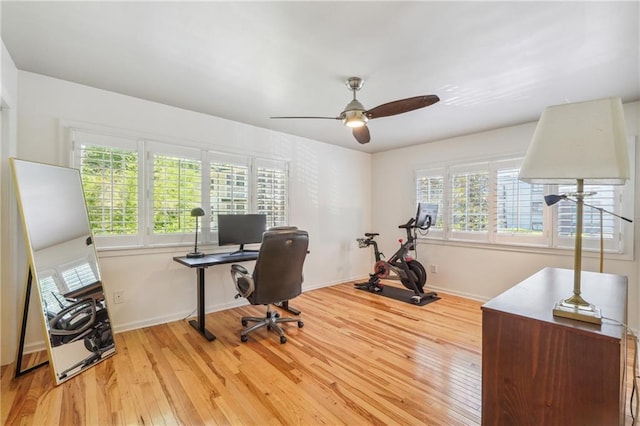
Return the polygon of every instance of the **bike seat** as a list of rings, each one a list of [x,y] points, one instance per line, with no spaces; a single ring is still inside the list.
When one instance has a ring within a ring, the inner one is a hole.
[[[364,235],[367,237],[374,237],[379,235],[379,233],[365,233]]]

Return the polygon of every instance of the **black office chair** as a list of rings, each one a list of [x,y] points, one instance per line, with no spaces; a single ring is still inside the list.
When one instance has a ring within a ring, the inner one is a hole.
[[[242,317],[241,322],[244,328],[241,333],[241,341],[246,343],[248,333],[263,327],[275,331],[279,334],[281,344],[287,341],[282,328],[277,324],[287,322],[297,322],[299,329],[305,325],[297,318],[281,317],[279,313],[270,309],[270,304],[285,302],[299,295],[302,291],[303,273],[303,265],[308,251],[308,233],[295,227],[279,227],[270,229],[263,234],[262,242],[253,273],[249,274],[248,270],[241,265],[235,264],[231,265],[231,275],[240,296],[247,298],[252,305],[267,305],[266,317]],[[247,327],[249,322],[257,323]]]

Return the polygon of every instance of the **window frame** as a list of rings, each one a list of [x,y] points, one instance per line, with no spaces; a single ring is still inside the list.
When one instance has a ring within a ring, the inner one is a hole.
[[[289,168],[286,161],[262,158],[255,158],[253,166],[254,170],[253,176],[254,198],[255,213],[260,213],[259,186],[258,180],[260,176],[259,169],[262,168],[272,170],[281,170],[284,178],[284,196],[282,202],[284,211],[282,221],[278,221],[273,217],[267,213],[267,228],[277,226],[286,226],[288,223],[289,188]]]
[[[603,219],[606,221],[612,219],[614,238],[604,238],[604,251],[608,253],[625,253],[624,244],[625,239],[624,235],[626,227],[621,219],[611,216],[607,219],[607,213],[603,213]],[[553,241],[552,246],[556,248],[564,248],[569,249],[575,247],[575,239],[571,237],[562,236],[559,231],[559,218],[561,206],[552,209],[551,215],[554,224]],[[584,217],[594,211],[591,207],[584,205],[583,210],[583,227],[582,246],[584,250],[600,250],[600,241],[599,234],[596,238],[584,234],[585,226]],[[622,215],[620,211],[623,204],[624,191],[625,185],[603,185],[613,187],[614,199],[619,199],[614,204],[613,211],[615,214]],[[559,187],[568,185],[550,185],[555,194],[560,193]],[[585,185],[584,189],[585,193],[590,193],[593,185]],[[589,196],[584,196],[584,203],[593,204]],[[570,201],[561,201],[557,204],[564,203],[576,205]]]
[[[208,151],[206,154],[208,159],[207,164],[208,170],[206,176],[210,176],[205,183],[203,180],[203,191],[206,191],[207,203],[203,205],[206,214],[204,216],[208,218],[207,227],[203,226],[203,241],[208,243],[217,242],[218,238],[217,223],[214,225],[214,213],[212,209],[213,200],[211,194],[211,184],[206,188],[207,183],[211,181],[211,169],[213,164],[229,165],[239,167],[247,168],[247,214],[252,213],[252,196],[251,189],[252,161],[251,157],[216,151]],[[234,208],[230,211],[226,210],[222,214],[232,213],[237,213]]]
[[[155,156],[157,155],[177,157],[181,159],[200,161],[200,197],[202,200],[202,178],[203,174],[202,170],[203,166],[202,151],[187,147],[180,147],[160,142],[145,140],[145,154],[147,161],[148,169],[148,173],[143,173],[143,177],[146,181],[145,207],[146,215],[144,235],[145,245],[151,246],[160,244],[185,243],[189,243],[195,238],[195,220],[193,220],[193,226],[191,231],[171,233],[155,233],[155,226],[154,208],[155,200]],[[194,205],[190,208],[199,207]],[[198,220],[200,228],[201,223]]]
[[[524,156],[520,154],[486,159],[470,160],[417,168],[414,171],[414,188],[415,202],[428,201],[419,197],[419,178],[446,176],[443,203],[444,211],[438,214],[445,220],[442,231],[434,230],[424,235],[418,235],[419,239],[474,245],[483,244],[487,247],[511,247],[515,249],[536,250],[559,250],[566,251],[575,249],[575,238],[562,238],[558,234],[557,206],[546,206],[543,200],[543,230],[541,236],[501,235],[497,232],[498,221],[497,172],[506,168],[520,167]],[[484,165],[488,168],[490,181],[489,208],[489,229],[488,233],[461,231],[451,232],[451,199],[449,198],[452,175],[457,171],[474,170]],[[635,200],[635,138],[628,138],[630,169],[630,178],[625,185],[613,185],[616,201],[613,212],[624,217],[632,218]],[[605,253],[612,254],[628,258],[633,258],[634,224],[615,218],[614,222],[619,238],[607,244],[605,239]],[[599,252],[599,238],[583,238],[583,248],[585,252]],[[544,185],[542,195],[558,194],[559,185]],[[588,196],[584,202],[589,203]],[[585,206],[585,211],[590,207]]]
[[[492,218],[492,229],[495,231],[491,233],[493,238],[492,242],[503,244],[546,246],[550,246],[550,241],[549,237],[551,233],[546,229],[545,224],[549,222],[550,209],[545,208],[544,199],[540,200],[542,203],[542,230],[540,235],[536,235],[499,232],[498,225],[499,216],[497,211],[498,207],[498,179],[497,175],[500,171],[517,169],[519,170],[524,158],[520,157],[515,159],[497,160],[490,162],[490,172],[494,180],[493,188],[495,197],[490,207],[495,211]],[[541,192],[542,195],[548,195],[548,188],[543,186]],[[524,184],[531,185],[524,182],[520,182]]]
[[[211,198],[210,187],[211,165],[215,163],[235,164],[247,168],[247,197],[248,213],[257,213],[257,168],[263,165],[270,165],[282,169],[285,181],[284,209],[286,225],[289,217],[289,160],[260,154],[243,153],[212,149],[206,144],[182,143],[178,141],[169,141],[124,131],[120,133],[107,129],[68,123],[62,123],[62,129],[68,131],[70,155],[70,166],[80,169],[82,145],[100,146],[135,151],[137,155],[138,176],[137,180],[138,196],[138,232],[134,235],[93,235],[97,250],[109,250],[185,246],[193,244],[195,225],[194,220],[194,231],[179,233],[154,233],[154,155],[166,155],[199,160],[201,164],[201,204],[193,207],[202,207],[206,212],[199,222],[199,243],[217,246],[217,231],[211,228]]]
[[[489,241],[491,226],[490,210],[491,200],[491,188],[492,184],[491,175],[488,168],[489,163],[485,161],[478,162],[453,165],[447,168],[447,174],[445,190],[446,219],[447,223],[445,225],[447,239],[452,240],[477,241],[481,241],[485,242]],[[471,230],[456,230],[453,226],[453,201],[451,197],[453,189],[453,180],[456,176],[460,176],[464,174],[471,175],[471,174],[478,175],[487,174],[488,180],[487,185],[489,193],[487,199],[487,221],[486,230],[475,231]]]
[[[446,169],[443,167],[436,168],[415,170],[414,176],[414,180],[416,187],[414,192],[415,196],[416,205],[420,202],[424,202],[438,205],[438,216],[435,224],[430,227],[427,233],[419,233],[420,236],[428,236],[433,239],[445,239],[445,222],[444,218],[447,217],[447,207],[445,203],[446,199],[445,195],[447,188]],[[442,180],[442,189],[439,197],[435,196],[431,197],[426,196],[422,196],[423,192],[417,182],[422,179],[438,179]]]
[[[140,247],[145,245],[145,235],[146,223],[145,219],[146,211],[144,199],[144,191],[145,185],[144,180],[140,175],[140,171],[144,169],[145,162],[143,140],[129,137],[97,132],[90,130],[75,128],[71,128],[70,134],[71,138],[71,148],[72,162],[71,167],[78,168],[82,174],[81,165],[81,144],[133,151],[137,152],[137,165],[138,169],[137,186],[137,196],[138,210],[137,214],[138,230],[137,234],[127,235],[94,235],[94,239],[96,247],[100,246],[112,248],[123,247]]]

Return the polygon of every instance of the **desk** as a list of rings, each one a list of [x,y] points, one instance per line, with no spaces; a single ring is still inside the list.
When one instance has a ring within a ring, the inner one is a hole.
[[[198,315],[197,320],[189,320],[189,324],[205,337],[209,341],[213,341],[216,337],[205,328],[205,268],[212,266],[250,261],[255,261],[258,257],[258,251],[245,251],[236,253],[219,253],[211,254],[198,258],[189,258],[185,256],[174,257],[173,260],[183,265],[193,268],[197,268],[197,304]]]
[[[573,271],[567,269],[545,268],[482,306],[482,425],[624,425],[626,346],[626,331],[619,323],[627,320],[627,277],[582,271],[582,293],[585,299],[599,307],[607,319],[600,325],[552,316],[552,308],[557,301],[570,295],[573,288]]]

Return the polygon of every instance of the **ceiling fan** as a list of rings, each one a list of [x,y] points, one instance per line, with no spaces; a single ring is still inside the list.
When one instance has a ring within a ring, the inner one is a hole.
[[[394,101],[383,104],[368,110],[356,99],[356,92],[362,88],[364,80],[358,77],[350,77],[345,82],[346,86],[353,92],[353,100],[347,104],[343,111],[336,117],[302,116],[289,116],[269,117],[273,119],[326,119],[341,120],[344,125],[352,128],[353,137],[361,144],[367,144],[370,140],[370,133],[366,124],[368,120],[378,118],[396,115],[404,113],[429,106],[439,101],[439,97],[435,95],[426,95],[413,97]]]

